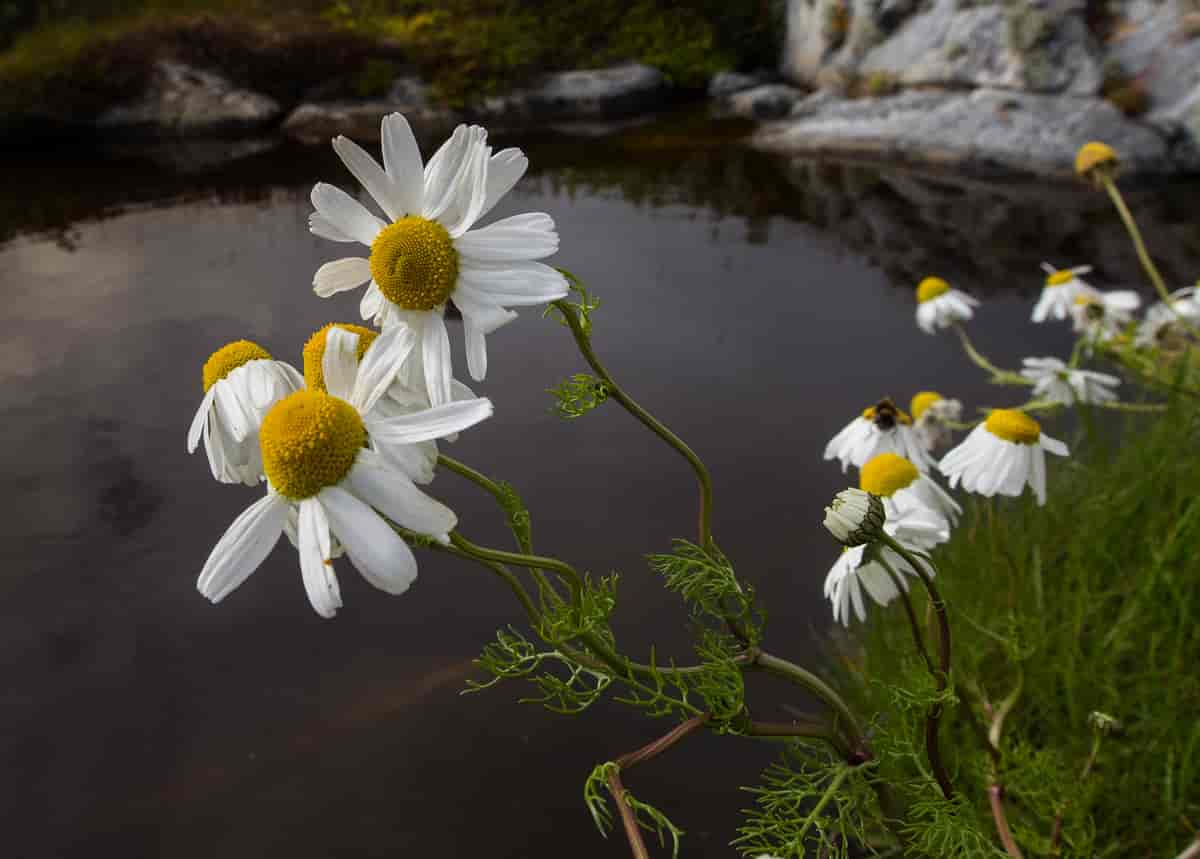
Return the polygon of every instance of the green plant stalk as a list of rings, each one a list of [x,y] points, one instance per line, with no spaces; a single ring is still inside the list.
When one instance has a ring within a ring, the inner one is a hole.
[[[752,664],[778,676],[783,677],[813,693],[832,709],[835,715],[834,728],[835,733],[845,733],[849,741],[850,762],[862,763],[872,757],[859,722],[843,698],[830,686],[816,675],[793,663],[763,651],[758,651]]]
[[[563,316],[583,357],[607,388],[609,395],[619,403],[623,408],[681,455],[693,469],[700,487],[700,503],[698,528],[701,545],[707,549],[712,549],[711,515],[713,496],[711,477],[705,465],[684,441],[633,400],[615,381],[593,351],[588,333],[584,329],[574,308],[566,301],[560,300],[552,303]]]
[[[884,557],[880,556],[878,560],[886,571],[896,587],[908,617],[916,648],[931,675],[936,679],[937,673],[928,651],[917,619],[906,589],[900,577]]]
[[[1133,243],[1139,260],[1161,299],[1177,316],[1181,316],[1176,309],[1163,280],[1146,248],[1139,229],[1134,219],[1113,179],[1110,171],[1096,171],[1099,179],[1115,207]]]
[[[951,635],[945,604],[931,578],[917,559],[909,550],[885,533],[881,535],[881,541],[900,555],[919,575],[927,591],[938,618],[939,630],[940,669],[936,675],[939,696],[948,688],[951,665]],[[938,702],[931,707],[926,719],[926,751],[932,769],[944,797],[948,800],[953,797],[953,788],[941,756],[938,734],[942,708]]]
[[[964,329],[961,325],[956,323],[954,328],[959,337],[965,352],[971,361],[984,370],[992,374],[992,381],[998,383],[1031,386],[1033,382],[1017,373],[999,368],[993,364],[974,347]]]
[[[817,803],[805,819],[797,836],[797,840],[802,839],[809,829],[816,821],[824,808],[836,793],[845,779],[851,772],[854,767],[846,766],[839,770]]]
[[[438,454],[438,464],[481,487],[494,497],[503,510],[505,495],[503,489],[495,482],[480,472],[461,462],[443,454]],[[549,594],[553,600],[561,600],[559,593],[541,570],[536,567],[528,567],[538,584],[540,592],[544,595]],[[510,524],[510,528],[522,553],[532,554],[532,544],[527,533],[524,534]]]
[[[608,771],[607,780],[608,788],[618,809],[626,836],[630,846],[634,859],[650,859],[650,855],[646,846],[638,825],[635,813],[625,799],[626,791],[621,780],[619,767],[613,767]]]

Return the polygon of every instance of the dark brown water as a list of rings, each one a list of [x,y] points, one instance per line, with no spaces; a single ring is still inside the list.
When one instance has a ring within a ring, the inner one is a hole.
[[[330,622],[312,613],[287,542],[233,596],[214,608],[195,592],[194,580],[214,541],[260,491],[214,484],[201,457],[185,454],[186,429],[200,398],[200,363],[222,342],[248,336],[296,363],[305,337],[329,318],[357,321],[357,293],[325,301],[311,295],[312,271],[342,250],[306,232],[307,192],[315,180],[353,184],[331,153],[275,147],[223,164],[172,148],[85,157],[79,150],[10,158],[0,228],[0,272],[5,310],[0,327],[0,466],[6,478],[0,533],[0,823],[11,857],[615,856],[626,852],[619,832],[606,842],[595,833],[581,798],[590,769],[668,730],[609,704],[573,719],[515,703],[528,690],[515,684],[460,698],[472,659],[500,626],[521,621],[516,603],[487,573],[441,556],[422,555],[419,581],[401,598],[375,592],[343,562],[344,609]],[[820,456],[826,440],[866,404],[932,387],[975,406],[1015,401],[983,383],[948,337],[925,337],[913,324],[912,284],[936,271],[987,297],[975,329],[979,345],[1001,364],[1067,349],[1065,329],[1027,324],[1042,257],[1062,265],[1097,262],[1102,285],[1135,283],[1136,268],[1103,203],[1085,192],[972,186],[862,169],[768,161],[722,141],[724,130],[667,124],[614,140],[525,140],[536,170],[495,214],[544,209],[558,221],[563,247],[556,261],[578,273],[604,300],[595,318],[597,348],[618,379],[693,445],[715,472],[717,540],[770,606],[769,649],[810,664],[830,614],[820,584],[837,551],[820,526],[822,506],[848,481]],[[616,628],[623,649],[642,657],[651,641],[687,659],[687,615],[648,573],[641,557],[693,528],[694,489],[686,467],[614,405],[569,423],[553,417],[546,389],[583,367],[565,330],[531,310],[491,338],[489,379],[477,389],[494,399],[497,415],[453,445],[453,455],[518,486],[533,512],[537,547],[595,573],[623,573]],[[769,744],[703,735],[628,774],[627,786],[687,829],[684,856],[724,857],[755,777],[775,756]],[[1194,189],[1172,188],[1142,198],[1155,242],[1178,277],[1198,245],[1183,204]],[[441,474],[431,490],[457,510],[464,534],[507,546],[498,511],[451,474]],[[751,687],[757,718],[784,718],[780,703],[804,704],[768,681]]]

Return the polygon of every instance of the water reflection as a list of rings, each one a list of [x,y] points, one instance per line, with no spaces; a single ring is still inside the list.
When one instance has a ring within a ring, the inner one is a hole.
[[[16,171],[27,206],[5,206],[0,251],[7,310],[0,324],[0,467],[9,479],[0,517],[0,695],[0,822],[16,856],[245,856],[424,855],[520,857],[609,855],[620,846],[597,837],[579,795],[591,766],[644,743],[660,728],[604,704],[580,720],[556,717],[518,703],[515,685],[464,699],[457,694],[472,655],[517,613],[503,588],[481,572],[440,556],[422,556],[420,578],[408,595],[388,599],[343,569],[344,611],[331,623],[311,613],[291,547],[282,547],[229,601],[214,609],[194,592],[194,577],[215,540],[257,492],[213,484],[203,460],[184,454],[185,432],[200,398],[199,365],[219,343],[248,335],[293,362],[305,337],[330,317],[356,319],[358,296],[312,297],[311,273],[340,249],[306,233],[307,189],[316,178],[350,184],[338,162],[323,151],[279,149],[179,175],[128,155],[103,167],[63,162]],[[666,145],[680,133],[670,128],[568,146],[555,138],[528,142],[537,172],[494,216],[541,208],[558,221],[564,246],[559,258],[600,293],[596,346],[638,397],[686,437],[714,469],[719,543],[772,606],[770,647],[802,658],[828,623],[819,584],[836,551],[820,531],[821,507],[846,479],[818,457],[826,439],[867,403],[932,386],[977,405],[1003,397],[963,364],[952,341],[916,332],[911,302],[917,222],[964,221],[976,198],[859,169],[787,167],[689,132],[696,146]],[[495,337],[485,393],[497,402],[496,417],[455,444],[454,455],[515,483],[534,512],[537,547],[596,573],[622,572],[618,637],[627,651],[688,658],[687,617],[648,574],[641,556],[693,528],[694,491],[687,468],[619,410],[605,408],[567,424],[551,416],[545,390],[582,366],[563,330],[529,310]],[[660,805],[688,831],[687,855],[724,857],[746,797],[738,792],[772,759],[772,748],[698,736],[685,753],[637,770],[629,787]],[[977,342],[999,360],[1064,350],[1063,329],[1027,326],[1028,303],[1014,295],[995,295],[980,314]],[[942,233],[943,263],[998,289],[1013,278],[1010,252]],[[496,510],[451,475],[440,475],[433,491],[455,509],[472,539],[503,545],[506,535]],[[770,683],[754,690],[761,718],[787,718],[778,705],[806,705]],[[931,194],[906,222],[899,202],[917,193],[906,181]],[[1070,219],[1057,209],[1039,213],[1046,225]],[[1178,212],[1162,203],[1164,232]]]

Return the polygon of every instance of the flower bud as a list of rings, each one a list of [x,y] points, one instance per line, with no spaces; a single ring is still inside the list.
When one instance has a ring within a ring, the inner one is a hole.
[[[882,501],[877,497],[856,487],[839,492],[829,507],[825,508],[824,525],[836,539],[844,545],[852,547],[874,542],[880,535],[886,517]]]
[[[1075,172],[1081,178],[1090,182],[1098,188],[1102,186],[1105,178],[1111,178],[1119,165],[1119,160],[1115,151],[1106,144],[1094,141],[1085,144],[1078,150],[1075,160]]]
[[[1102,736],[1119,735],[1123,733],[1124,727],[1120,721],[1114,717],[1099,711],[1092,711],[1087,718],[1089,726],[1098,734]]]

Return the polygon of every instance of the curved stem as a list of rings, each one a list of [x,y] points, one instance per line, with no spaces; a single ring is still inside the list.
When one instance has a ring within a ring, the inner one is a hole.
[[[700,543],[706,549],[712,547],[711,523],[711,511],[713,502],[712,481],[706,466],[684,441],[633,400],[614,380],[592,350],[590,337],[581,324],[575,308],[562,299],[553,303],[563,316],[583,357],[604,384],[607,391],[622,407],[686,459],[696,476],[700,489],[700,503],[698,528]]]
[[[608,788],[618,809],[626,836],[635,859],[651,859],[639,828],[634,811],[625,799],[626,790],[623,785],[618,767],[612,767],[609,772],[607,778]]]
[[[1162,301],[1179,316],[1163,280],[1148,252],[1136,223],[1112,177],[1108,172],[1100,171],[1099,176],[1104,187],[1115,207],[1134,245],[1138,258]]]
[[[786,678],[816,695],[834,711],[835,718],[834,729],[835,735],[846,731],[849,741],[849,752],[851,757],[860,763],[871,758],[864,735],[857,718],[841,696],[830,686],[818,676],[791,662],[758,650],[753,664],[779,676]]]
[[[989,802],[1000,840],[1011,859],[1024,859],[1023,855],[1015,841],[1008,824],[1002,801],[1003,790],[999,784],[993,784],[988,787]]]
[[[972,362],[993,375],[993,382],[1028,386],[1035,384],[1018,373],[1002,369],[993,364],[975,348],[962,326],[956,323],[953,327],[958,335],[965,352]]]
[[[939,645],[940,655],[939,671],[935,675],[937,681],[939,698],[948,688],[951,665],[951,635],[945,604],[931,578],[920,561],[905,547],[885,533],[880,540],[904,559],[920,577],[927,591],[938,618],[940,635]],[[938,735],[942,706],[940,701],[930,707],[926,720],[926,751],[936,779],[945,798],[950,799],[953,795],[953,788],[941,757]]]
[[[578,606],[583,585],[582,579],[576,570],[565,562],[552,558],[523,553],[515,553],[476,545],[465,538],[458,531],[450,532],[451,544],[468,555],[501,563],[540,569],[554,573],[567,582],[572,594],[572,603]]]

